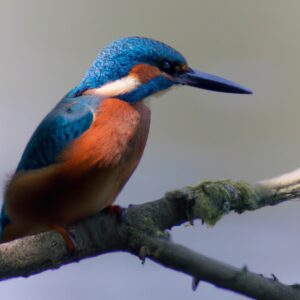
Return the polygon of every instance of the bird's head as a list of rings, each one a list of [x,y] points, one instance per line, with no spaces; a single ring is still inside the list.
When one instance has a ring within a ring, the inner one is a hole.
[[[105,47],[99,54],[87,72],[81,83],[74,89],[70,92],[69,96],[79,96],[83,94],[91,94],[108,97],[117,97],[123,100],[134,103],[143,99],[148,96],[167,89],[174,85],[188,85],[196,87],[220,92],[250,94],[250,90],[240,85],[217,76],[198,71],[189,67],[186,60],[183,55],[171,47],[161,42],[149,38],[139,37],[128,37],[116,41]]]

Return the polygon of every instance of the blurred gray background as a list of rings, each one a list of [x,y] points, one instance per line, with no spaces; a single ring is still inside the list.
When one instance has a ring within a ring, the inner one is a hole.
[[[300,167],[299,99],[300,41],[299,1],[259,0],[245,1],[235,0],[219,1],[215,0],[187,1],[129,0],[125,1],[63,0],[42,1],[0,0],[0,84],[1,88],[0,131],[0,175],[2,191],[8,176],[12,173],[29,138],[41,119],[81,78],[99,50],[108,43],[123,36],[139,35],[152,37],[174,46],[187,57],[191,66],[235,80],[255,91],[254,96],[242,96],[213,93],[184,87],[174,89],[161,97],[152,99],[152,127],[146,150],[142,162],[118,199],[119,204],[139,203],[156,199],[167,191],[206,179],[234,178],[254,181],[276,175]],[[0,283],[0,299],[73,299],[246,299],[241,296],[218,289],[202,282],[197,291],[192,293],[190,277],[165,269],[149,261],[144,266],[132,255],[116,253],[86,260],[25,279],[15,279]],[[250,270],[265,274],[275,273],[284,283],[299,282],[300,256],[300,204],[296,201],[241,215],[230,214],[212,229],[198,223],[193,227],[181,227],[173,230],[173,239],[209,256],[240,267],[246,264]]]

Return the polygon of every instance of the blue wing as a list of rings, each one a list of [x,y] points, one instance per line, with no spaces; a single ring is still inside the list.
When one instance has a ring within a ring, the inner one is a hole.
[[[23,154],[20,162],[17,168],[17,172],[22,171],[37,169],[48,166],[59,161],[60,156],[65,148],[75,139],[81,136],[91,125],[93,121],[95,110],[99,107],[101,100],[99,97],[91,96],[82,96],[75,98],[63,98],[56,106],[45,118],[38,127],[31,138]]]
[[[79,137],[93,124],[94,114],[101,103],[102,99],[94,96],[83,96],[72,98],[65,96],[45,118],[37,128],[31,138],[25,149],[17,168],[16,172],[38,169],[48,166],[59,161],[59,159],[64,149],[74,140]],[[0,216],[0,240],[4,227],[11,222],[5,210],[5,201],[2,206],[2,210]]]

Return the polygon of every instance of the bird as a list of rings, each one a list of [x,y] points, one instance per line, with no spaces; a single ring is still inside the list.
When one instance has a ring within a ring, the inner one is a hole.
[[[111,207],[122,189],[138,165],[143,154],[149,132],[151,111],[145,99],[152,95],[169,89],[174,86],[184,85],[219,92],[242,94],[252,94],[251,90],[235,82],[191,68],[183,55],[172,47],[164,43],[151,38],[134,36],[118,39],[101,50],[81,81],[75,88],[71,89],[42,121],[30,139],[13,174],[6,185],[0,219],[0,242],[7,242],[24,236],[33,235],[54,228],[64,236],[67,242],[68,237],[65,228],[80,220]]]

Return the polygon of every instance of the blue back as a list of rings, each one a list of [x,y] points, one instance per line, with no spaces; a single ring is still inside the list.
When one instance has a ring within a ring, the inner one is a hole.
[[[34,133],[25,149],[17,168],[17,172],[21,171],[37,169],[50,165],[59,161],[60,156],[62,152],[73,140],[77,138],[89,128],[93,120],[93,114],[99,105],[101,100],[99,97],[91,96],[82,96],[75,98],[70,98],[66,97],[62,99],[46,117],[37,128]]]
[[[75,139],[79,137],[90,127],[93,122],[95,112],[101,103],[102,99],[94,96],[81,96],[76,98],[72,98],[65,96],[44,119],[36,129],[27,145],[19,163],[17,167],[16,172],[32,170],[42,168],[58,162],[62,153]],[[9,217],[6,211],[4,201],[0,217],[0,240],[1,238],[1,233],[6,225],[10,223]]]

